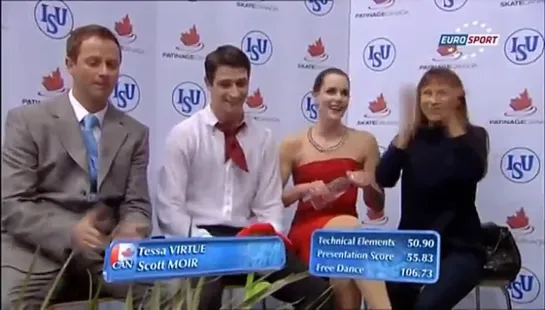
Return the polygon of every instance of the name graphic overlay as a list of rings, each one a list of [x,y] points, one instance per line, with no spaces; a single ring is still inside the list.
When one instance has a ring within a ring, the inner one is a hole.
[[[350,278],[398,282],[432,284],[438,281],[440,264],[440,237],[435,231],[367,230],[334,230],[322,229],[314,232],[312,238],[309,271],[312,275],[331,278]]]
[[[114,241],[106,251],[103,272],[103,276],[107,283],[120,282],[195,277],[228,275],[275,271],[283,268],[286,260],[284,243],[279,237],[275,236],[265,237],[230,237],[149,239],[138,241]]]

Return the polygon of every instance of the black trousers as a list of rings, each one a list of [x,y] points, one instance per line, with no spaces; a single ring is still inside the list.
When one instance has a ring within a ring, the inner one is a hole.
[[[441,261],[439,281],[434,284],[424,285],[397,283],[387,283],[387,287],[393,310],[449,310],[456,306],[460,301],[478,285],[482,277],[484,259],[471,252],[458,252],[454,251],[444,256]]]
[[[273,294],[275,298],[288,303],[294,304],[295,309],[307,309],[311,310],[316,309],[334,309],[334,299],[331,293],[327,292],[329,286],[329,282],[317,277],[309,276],[296,282],[285,286]],[[232,276],[225,276],[215,280],[214,277],[206,279],[204,286],[201,291],[199,310],[219,310],[221,307],[221,297],[226,286],[244,286],[246,282],[246,275],[234,275]],[[286,265],[284,269],[273,273],[265,279],[271,283],[285,278],[291,274],[296,274],[308,271],[307,266],[296,256],[292,253],[287,252]],[[231,237],[236,235],[242,228],[237,228],[220,225],[212,226],[198,226],[207,230],[211,235],[219,237]]]

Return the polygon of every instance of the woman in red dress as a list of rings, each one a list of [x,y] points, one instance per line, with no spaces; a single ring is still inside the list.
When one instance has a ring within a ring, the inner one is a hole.
[[[317,76],[313,88],[313,95],[318,106],[318,119],[315,125],[300,133],[286,138],[281,144],[280,151],[281,169],[284,187],[292,175],[294,186],[284,191],[282,198],[286,208],[298,201],[296,212],[289,235],[297,253],[302,260],[308,263],[309,258],[312,232],[317,229],[326,228],[356,228],[361,226],[357,213],[356,204],[359,188],[363,188],[365,205],[379,213],[383,211],[384,203],[383,193],[374,182],[374,172],[379,159],[379,150],[376,140],[372,134],[346,127],[342,122],[349,100],[349,79],[346,73],[339,69],[331,68],[323,71]],[[372,309],[391,309],[390,303],[384,282],[346,279],[330,279],[339,309],[360,309],[362,296]],[[310,193],[324,197],[333,195],[324,184],[346,175],[351,182],[350,188],[327,207],[317,210],[308,202],[303,202],[303,198]]]

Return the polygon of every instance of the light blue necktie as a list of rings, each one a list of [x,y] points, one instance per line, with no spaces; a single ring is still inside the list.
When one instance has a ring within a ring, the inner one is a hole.
[[[83,125],[82,133],[83,139],[84,144],[87,151],[88,166],[89,170],[89,175],[91,187],[91,192],[96,194],[97,190],[98,162],[98,145],[95,137],[93,133],[95,127],[99,126],[99,121],[97,117],[91,114],[84,116],[82,121]]]

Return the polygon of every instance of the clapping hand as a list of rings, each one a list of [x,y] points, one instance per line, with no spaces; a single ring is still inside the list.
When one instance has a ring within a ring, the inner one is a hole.
[[[112,210],[108,207],[103,205],[99,205],[89,210],[77,224],[73,227],[71,234],[71,240],[74,248],[80,250],[86,251],[87,250],[101,250],[107,245],[107,239],[106,234],[101,230],[108,227],[110,221],[114,218]]]
[[[121,239],[136,240],[144,238],[149,235],[150,231],[149,223],[140,222],[138,221],[126,220],[121,222],[114,230],[112,234],[112,240]]]
[[[361,170],[357,171],[347,171],[347,176],[351,183],[355,186],[361,188],[363,188],[367,186],[372,185],[372,179],[373,181],[372,175],[368,172]]]
[[[325,200],[328,200],[332,195],[331,191],[323,181],[320,180],[318,181],[311,182],[306,184],[306,189],[303,195],[303,200],[308,200],[309,198],[320,197]]]

